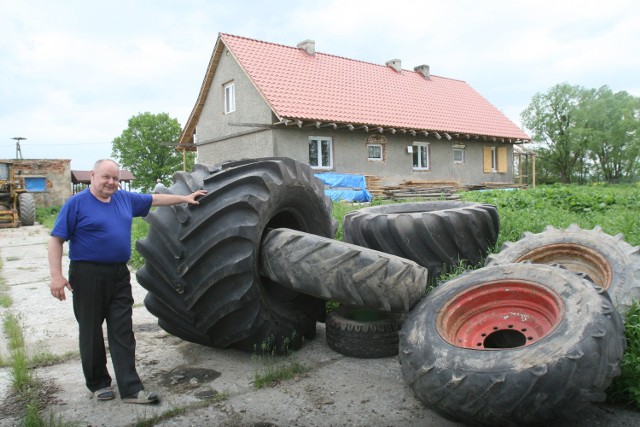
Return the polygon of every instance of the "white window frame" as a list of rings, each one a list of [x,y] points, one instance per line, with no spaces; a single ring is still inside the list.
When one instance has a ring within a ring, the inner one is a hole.
[[[309,144],[309,164],[312,169],[317,169],[328,170],[333,169],[333,143],[331,137],[315,136],[310,136],[308,140]],[[311,152],[311,147],[313,143],[316,147],[317,158],[312,163]],[[323,146],[327,151],[328,164],[323,164]]]
[[[412,158],[413,170],[418,170],[423,171],[430,170],[430,162],[429,143],[419,142],[413,142],[413,153]],[[426,165],[422,165],[422,159],[421,152],[426,152]],[[418,165],[413,164],[417,154]]]
[[[382,161],[384,160],[384,156],[383,145],[381,144],[367,144],[367,148],[368,160],[371,161]],[[379,157],[373,157],[372,158],[370,149],[372,148],[378,148],[379,150]]]
[[[234,112],[236,108],[235,83],[233,81],[227,83],[223,85],[224,99],[224,114],[228,114]]]
[[[461,164],[465,162],[465,149],[463,148],[453,148],[453,160],[454,164]],[[456,160],[456,153],[460,153],[461,157],[461,159],[460,160]]]

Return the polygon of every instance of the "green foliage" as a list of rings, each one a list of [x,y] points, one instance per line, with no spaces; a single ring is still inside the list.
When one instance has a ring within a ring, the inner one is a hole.
[[[548,183],[558,182],[565,183],[584,183],[600,179],[610,182],[630,182],[637,178],[640,172],[640,99],[623,91],[615,93],[606,86],[596,90],[562,83],[554,86],[545,93],[536,93],[529,105],[521,114],[522,123],[531,133],[533,140],[542,145],[535,149],[538,159],[536,164],[539,182]]]
[[[343,236],[343,219],[346,214],[351,211],[356,210],[363,207],[363,206],[356,204],[350,203],[338,202],[334,201],[333,203],[332,212],[333,218],[337,221],[338,225],[338,229],[335,236],[335,240],[342,240]]]
[[[56,206],[52,207],[36,207],[36,221],[44,226],[49,229],[52,229],[58,214],[60,210],[60,206]]]
[[[148,233],[149,225],[143,218],[137,217],[133,219],[132,226],[132,238],[131,242],[132,248],[132,255],[129,263],[132,267],[137,269],[141,267],[144,263],[144,258],[140,254],[135,247],[136,242],[146,237]]]
[[[462,193],[463,200],[494,204],[498,209],[501,227],[497,246],[498,250],[504,242],[518,240],[525,231],[536,233],[542,232],[548,224],[558,228],[565,228],[574,223],[585,229],[591,229],[598,225],[602,227],[604,232],[614,235],[623,233],[626,241],[633,245],[640,245],[640,198],[638,185],[609,185],[565,186],[554,185],[550,186],[540,186],[534,189],[509,191],[501,190]]]
[[[640,409],[640,305],[635,301],[626,314],[625,333],[627,347],[620,366],[621,371],[621,375],[615,378],[608,390],[608,399],[613,402],[634,406]]]
[[[181,126],[177,120],[169,117],[167,113],[153,114],[145,112],[129,119],[128,128],[123,131],[121,135],[113,140],[112,147],[112,155],[119,161],[123,169],[127,169],[136,177],[133,186],[143,192],[151,192],[159,179],[166,185],[170,184],[170,179],[174,172],[183,170],[183,154],[174,149],[181,132]],[[188,153],[186,167],[187,171],[192,169],[195,157],[193,153]]]

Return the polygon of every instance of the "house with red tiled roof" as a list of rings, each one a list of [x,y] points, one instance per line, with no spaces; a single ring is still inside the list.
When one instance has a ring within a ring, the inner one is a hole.
[[[464,81],[433,75],[428,65],[419,65],[411,70],[403,69],[399,58],[382,65],[316,52],[314,41],[306,40],[293,47],[221,33],[216,42],[197,100],[180,137],[179,148],[198,151],[198,163],[217,163],[228,160],[276,156],[289,157],[308,164],[319,172],[351,173],[378,176],[381,184],[392,185],[407,180],[448,180],[468,184],[513,182],[513,145],[531,141],[530,137]]]

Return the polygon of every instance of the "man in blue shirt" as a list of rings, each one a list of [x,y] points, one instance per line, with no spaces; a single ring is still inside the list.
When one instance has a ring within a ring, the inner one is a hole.
[[[127,263],[131,255],[131,226],[133,217],[146,216],[152,206],[165,206],[183,203],[198,205],[197,199],[205,194],[206,190],[199,190],[189,195],[163,194],[139,194],[119,189],[119,167],[113,160],[98,160],[91,173],[91,184],[89,188],[73,196],[63,205],[51,233],[48,250],[52,296],[62,301],[66,299],[65,288],[73,292],[73,309],[79,328],[80,353],[86,385],[98,400],[110,400],[115,397],[106,363],[106,352],[101,324],[106,320],[110,353],[120,394],[126,403],[152,403],[158,400],[156,393],[145,391],[135,368],[135,339],[132,326],[132,310],[133,300],[129,272]],[[69,241],[69,280],[62,274],[62,259],[64,241]]]

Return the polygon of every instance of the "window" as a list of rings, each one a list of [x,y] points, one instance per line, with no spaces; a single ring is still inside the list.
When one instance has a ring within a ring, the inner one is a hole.
[[[235,98],[235,86],[234,82],[230,82],[223,86],[224,92],[224,113],[227,114],[236,111]]]
[[[46,192],[46,177],[25,177],[24,180],[26,189],[30,192]]]
[[[369,144],[367,145],[368,155],[368,160],[373,161],[382,161],[383,159],[383,152],[382,145],[380,144]]]
[[[429,157],[429,143],[414,143],[413,156],[413,168],[416,170],[427,170],[430,168]]]
[[[332,169],[332,139],[329,137],[309,137],[309,165],[313,168],[328,169]]]
[[[464,163],[465,159],[465,150],[462,148],[453,148],[453,159],[454,163]]]
[[[494,147],[484,146],[483,149],[483,171],[486,173],[505,173],[508,171],[507,162],[507,147]]]

